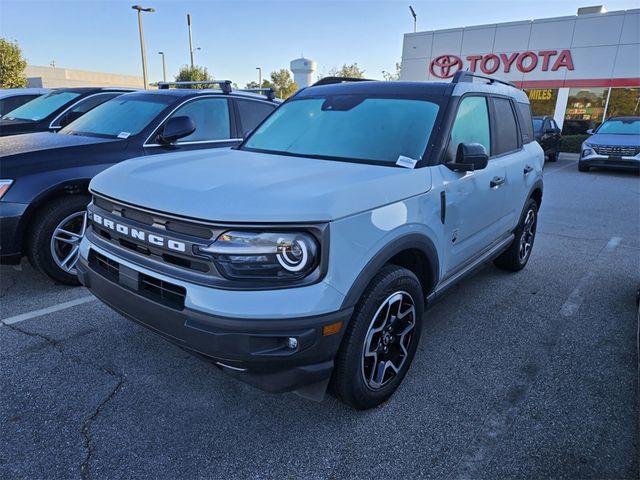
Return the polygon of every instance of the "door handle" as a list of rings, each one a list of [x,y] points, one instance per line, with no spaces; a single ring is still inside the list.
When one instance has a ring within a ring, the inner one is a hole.
[[[524,175],[526,175],[534,170],[534,168],[530,165],[526,165],[524,168]]]
[[[504,184],[505,183],[505,179],[504,177],[496,176],[490,181],[490,187],[493,188],[497,188]]]

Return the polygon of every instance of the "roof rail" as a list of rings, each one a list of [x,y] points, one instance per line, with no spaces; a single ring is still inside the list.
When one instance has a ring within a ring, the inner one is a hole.
[[[370,81],[374,81],[371,79],[362,78],[344,77],[339,77],[332,76],[328,77],[325,77],[321,79],[314,83],[311,87],[348,82]]]
[[[267,88],[252,88],[238,89],[238,91],[248,92],[253,93],[259,93],[265,95],[269,101],[276,99],[275,98],[275,93],[274,89],[270,87],[265,87]]]
[[[201,85],[219,85],[220,89],[225,93],[231,93],[232,89],[232,82],[229,80],[213,80],[209,81],[187,81],[165,82],[158,82],[158,89],[168,89],[172,86],[177,87],[187,87]]]
[[[471,72],[465,71],[458,71],[454,76],[451,83],[472,82],[474,78],[482,79],[488,81],[489,84],[498,83],[509,86],[514,88],[518,88],[512,83],[491,77],[476,74]]]

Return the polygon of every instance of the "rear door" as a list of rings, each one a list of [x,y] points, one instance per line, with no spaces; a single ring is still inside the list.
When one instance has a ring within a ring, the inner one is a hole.
[[[526,179],[534,177],[533,164],[528,164],[529,155],[523,148],[522,136],[517,118],[516,105],[509,97],[491,97],[493,121],[493,161],[501,165],[506,173],[505,181],[502,187],[504,195],[502,216],[506,222],[504,232],[509,231],[517,224],[524,202],[524,197],[529,191]],[[550,125],[548,118],[544,125]]]
[[[443,165],[439,167],[444,178],[446,206],[446,219],[444,223],[445,241],[448,246],[444,266],[444,276],[450,275],[492,245],[505,232],[504,211],[504,202],[505,198],[503,186],[506,174],[504,163],[498,159],[491,157],[485,169],[468,172],[451,171]],[[489,97],[474,94],[463,97],[459,103],[450,135],[447,152],[448,161],[453,159],[460,143],[481,143],[491,156],[494,149],[494,136],[491,131],[495,129],[491,124]]]

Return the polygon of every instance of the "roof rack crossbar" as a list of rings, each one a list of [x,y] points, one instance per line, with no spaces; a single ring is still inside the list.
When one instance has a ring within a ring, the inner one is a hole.
[[[172,86],[178,87],[182,87],[202,85],[219,85],[220,89],[225,93],[231,93],[232,89],[232,82],[229,80],[213,80],[209,81],[186,81],[164,82],[158,82],[158,89],[168,89]]]
[[[239,91],[262,94],[266,96],[268,100],[274,100],[275,98],[275,92],[273,88],[269,87],[264,87],[266,88],[251,88],[239,89]]]
[[[314,87],[317,86],[335,84],[347,82],[372,81],[372,79],[361,78],[345,77],[339,77],[325,77],[319,80],[310,86]]]
[[[452,80],[452,83],[473,82],[474,78],[482,79],[488,81],[489,84],[498,83],[515,88],[519,88],[512,83],[491,77],[477,74],[471,72],[465,71],[457,71]]]

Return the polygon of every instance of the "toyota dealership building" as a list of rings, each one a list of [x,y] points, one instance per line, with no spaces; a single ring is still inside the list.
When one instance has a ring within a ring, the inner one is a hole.
[[[483,75],[489,75],[511,82],[527,91],[534,115],[552,115],[565,134],[580,134],[611,116],[624,115],[640,115],[640,9],[607,12],[601,7],[590,7],[579,10],[576,16],[550,18],[404,34],[401,79],[413,81],[441,81],[449,79],[459,70],[468,70]]]

